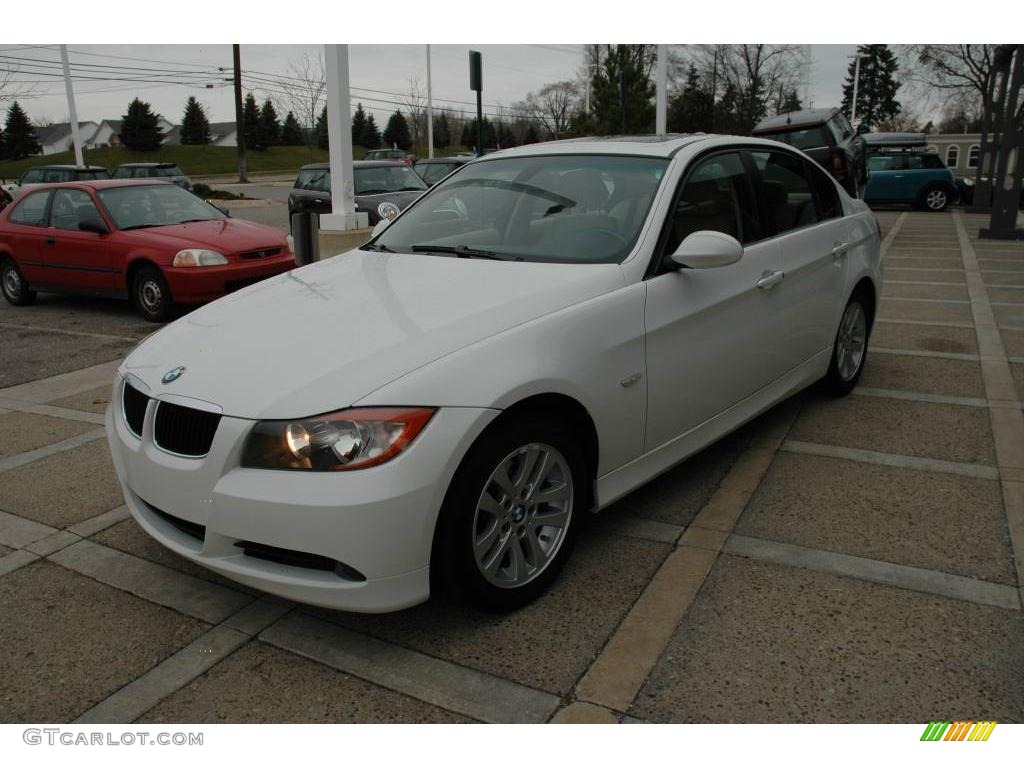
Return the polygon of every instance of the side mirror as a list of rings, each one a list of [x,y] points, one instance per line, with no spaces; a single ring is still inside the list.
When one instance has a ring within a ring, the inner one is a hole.
[[[715,231],[703,230],[689,234],[682,242],[671,257],[674,262],[682,266],[695,269],[715,268],[734,264],[742,258],[743,246],[734,238],[727,234]]]
[[[230,211],[226,208],[220,205],[214,203],[210,203],[212,206],[226,216],[229,217],[231,216]]]
[[[81,220],[78,225],[78,229],[82,231],[91,232],[100,235],[104,235],[109,234],[109,229],[105,223],[102,220],[95,218]]]
[[[382,233],[390,224],[392,220],[385,218],[381,218],[378,222],[373,228],[371,237],[375,237]]]

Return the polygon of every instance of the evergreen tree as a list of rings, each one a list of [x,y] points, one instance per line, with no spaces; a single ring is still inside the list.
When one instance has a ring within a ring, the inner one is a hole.
[[[142,101],[137,97],[130,102],[126,115],[122,115],[122,124],[120,138],[123,145],[128,149],[134,151],[155,151],[159,149],[163,140],[163,133],[159,126],[158,116],[152,111],[150,104]]]
[[[242,123],[245,145],[248,150],[261,150],[265,148],[262,135],[260,109],[253,94],[248,93],[243,104]]]
[[[713,128],[715,133],[724,134],[738,134],[742,132],[740,112],[739,95],[732,83],[727,83],[722,97],[714,106],[714,121]]]
[[[795,87],[788,94],[784,94],[777,105],[776,114],[782,114],[799,111],[803,109],[803,104]]]
[[[396,110],[390,117],[383,133],[383,142],[389,148],[395,147],[404,150],[408,150],[412,147],[412,142],[408,123],[401,110]]]
[[[540,141],[538,132],[534,123],[530,123],[524,137],[523,144],[525,145],[537,143]]]
[[[186,104],[181,127],[181,145],[207,145],[211,140],[209,122],[202,106],[194,96],[190,96]]]
[[[268,98],[261,107],[260,112],[260,133],[263,147],[275,146],[281,143],[281,126],[275,109],[271,100]]]
[[[365,137],[367,125],[367,116],[363,108],[361,103],[357,103],[357,108],[353,114],[351,131],[352,135],[352,143],[355,145],[364,146],[363,143]]]
[[[329,129],[328,122],[327,107],[325,106],[316,121],[313,131],[313,135],[316,146],[322,149],[329,149]]]
[[[509,126],[503,121],[498,121],[495,130],[495,138],[496,146],[502,148],[507,148],[516,146],[516,139]]]
[[[477,122],[475,118],[465,123],[462,131],[461,142],[463,146],[476,148],[477,140]],[[487,117],[483,117],[483,140],[484,144],[483,149],[490,149],[495,147],[497,143],[497,139],[495,127]]]
[[[686,82],[683,88],[669,103],[667,117],[667,128],[669,132],[693,133],[711,131],[714,109],[714,102],[711,94],[705,89],[700,80],[699,74],[695,66],[691,64],[688,71]]]
[[[281,133],[281,144],[288,146],[299,146],[305,143],[301,126],[291,111],[289,111],[284,121]]]
[[[857,101],[855,113],[858,120],[870,127],[896,116],[902,107],[895,97],[901,83],[895,77],[898,67],[897,59],[887,45],[882,44],[860,45],[857,50],[858,55],[866,57],[860,61]],[[850,115],[856,59],[849,65],[846,79],[843,86],[843,111]]]
[[[381,133],[377,125],[373,114],[368,114],[361,144],[364,148],[371,149],[379,148],[381,144]]]
[[[33,127],[27,115],[15,100],[9,108],[7,112],[3,133],[2,158],[15,160],[41,153],[42,149],[38,141]]]
[[[648,133],[653,130],[655,119],[655,85],[647,70],[647,45],[617,45],[608,47],[601,66],[595,70],[591,86],[592,96],[591,101],[596,133],[600,135]]]
[[[434,118],[433,133],[433,143],[435,149],[444,149],[451,145],[451,132],[449,123],[445,114],[442,112]]]

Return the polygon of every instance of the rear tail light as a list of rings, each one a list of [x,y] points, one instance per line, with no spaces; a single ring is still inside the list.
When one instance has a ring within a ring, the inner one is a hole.
[[[834,175],[838,178],[844,177],[847,173],[846,163],[843,153],[835,149],[832,153],[832,164]]]

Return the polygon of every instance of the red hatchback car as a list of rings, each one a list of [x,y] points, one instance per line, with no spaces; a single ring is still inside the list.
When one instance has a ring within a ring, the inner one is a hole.
[[[14,305],[33,304],[37,290],[46,290],[127,296],[146,319],[157,322],[168,319],[177,303],[199,303],[209,301],[244,286],[297,266],[284,233],[272,227],[229,217],[225,212],[175,185],[167,182],[110,180],[45,185],[31,190],[0,212],[0,287],[6,299]]]

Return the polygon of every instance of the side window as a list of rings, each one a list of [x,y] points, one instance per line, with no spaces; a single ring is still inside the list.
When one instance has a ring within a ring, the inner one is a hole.
[[[77,231],[79,222],[89,219],[97,219],[102,220],[96,207],[89,195],[82,190],[70,189],[58,189],[54,193],[50,219],[53,226],[59,229]]]
[[[51,194],[49,190],[46,190],[27,194],[16,206],[10,215],[9,221],[13,223],[31,226],[46,226],[46,206]]]
[[[59,183],[67,180],[63,171],[59,169],[45,169],[42,175],[43,176],[42,181],[45,183]]]
[[[841,217],[842,211],[839,195],[831,178],[821,169],[812,163],[805,163],[806,171],[811,180],[815,197],[817,201],[818,214],[819,220],[824,220]]]
[[[43,172],[39,169],[33,169],[26,172],[20,183],[22,184],[41,183],[43,179]]]
[[[747,173],[738,152],[729,152],[711,156],[699,162],[687,177],[680,192],[669,222],[670,229],[666,247],[666,254],[672,254],[687,236],[697,231],[708,230],[723,232],[732,236],[743,244],[761,239],[762,233]]]
[[[752,151],[751,156],[760,172],[764,216],[768,235],[772,236],[813,224],[818,220],[812,190],[801,158],[781,152]]]
[[[941,169],[945,168],[941,158],[936,154],[925,154],[922,159],[923,165],[924,168],[935,169]]]

